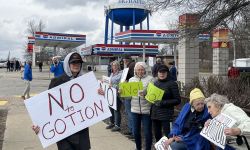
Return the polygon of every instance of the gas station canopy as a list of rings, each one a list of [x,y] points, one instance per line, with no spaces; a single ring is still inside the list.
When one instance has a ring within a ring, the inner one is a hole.
[[[115,36],[115,40],[118,42],[134,42],[151,43],[178,43],[178,41],[179,35],[177,30],[128,30],[128,31],[117,33]]]
[[[60,33],[42,32],[35,32],[35,44],[36,46],[49,47],[69,48],[74,48],[86,43],[86,35],[74,34],[66,34]]]
[[[83,47],[81,54],[86,56],[87,55],[93,55],[91,54],[105,56],[117,54],[127,54],[135,56],[139,56],[143,54],[143,45],[128,45],[110,44],[97,44],[92,46],[84,48]],[[148,56],[156,56],[158,53],[158,46],[145,45],[145,55]]]

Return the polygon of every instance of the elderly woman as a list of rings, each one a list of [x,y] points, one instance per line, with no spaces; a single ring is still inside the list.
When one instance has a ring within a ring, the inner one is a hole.
[[[143,92],[139,92],[138,96],[133,96],[131,102],[131,108],[133,123],[133,131],[135,139],[136,147],[137,150],[141,150],[142,148],[141,135],[141,122],[143,125],[145,140],[145,146],[146,146],[145,150],[151,150],[152,140],[152,128],[150,114],[150,110],[151,106],[149,102],[145,99]],[[134,72],[135,76],[131,78],[130,77],[129,82],[142,82],[144,91],[147,89],[148,83],[154,78],[152,77],[147,75],[145,62],[137,62],[135,65]]]
[[[174,106],[180,104],[181,100],[177,83],[172,80],[168,67],[165,65],[159,65],[158,67],[157,74],[157,78],[155,82],[154,83],[155,86],[165,91],[161,101],[158,101],[153,104],[151,108],[151,117],[153,125],[154,133],[156,141],[158,141],[162,138],[163,132],[166,137],[170,132],[170,123],[173,119],[174,111]]]
[[[204,100],[205,98],[203,94],[200,89],[196,88],[190,92],[190,102],[184,105],[175,122],[173,125],[172,130],[169,135],[170,138],[164,143],[166,147],[170,145],[173,150],[210,150],[210,145],[209,141],[208,141],[200,135],[200,131],[201,131],[205,122],[210,118],[211,118],[205,106]]]
[[[110,108],[112,115],[110,118],[110,124],[105,128],[108,129],[112,129],[110,130],[114,132],[116,131],[120,131],[121,117],[120,109],[121,107],[121,103],[120,98],[117,94],[117,110]],[[118,61],[115,61],[111,62],[111,72],[112,72],[110,76],[110,85],[118,90],[118,86],[121,79],[122,73],[122,71],[120,71],[120,65]]]
[[[213,118],[220,114],[221,113],[225,114],[231,117],[236,120],[236,121],[235,125],[231,128],[226,128],[224,131],[225,135],[228,136],[233,136],[250,134],[250,119],[244,111],[240,108],[229,102],[228,98],[225,96],[214,93],[209,97],[205,99],[205,103],[207,104],[208,111],[211,115]],[[224,149],[233,149],[232,147],[238,147],[234,144],[231,145],[233,146],[226,145],[226,148]]]

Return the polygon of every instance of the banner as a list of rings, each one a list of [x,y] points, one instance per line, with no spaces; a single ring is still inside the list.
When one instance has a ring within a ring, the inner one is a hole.
[[[108,103],[109,107],[114,108],[112,109],[117,110],[117,89],[109,86],[110,85],[104,82],[98,81],[100,85],[100,87],[104,90],[105,94],[104,97],[105,99]]]
[[[157,101],[162,100],[162,98],[164,94],[164,90],[161,89],[157,87],[152,83],[149,83],[148,87],[147,88],[147,96],[146,94],[145,99],[151,103],[155,103]]]
[[[125,68],[123,71],[120,82],[121,82],[121,83],[126,81],[127,73],[128,75],[129,68]]]
[[[40,129],[38,136],[44,148],[61,140],[77,132],[86,128],[107,118],[111,116],[111,114],[106,100],[104,100],[104,96],[98,94],[99,85],[93,71],[82,76],[58,86],[51,89],[43,92],[38,95],[24,101],[29,114],[34,125],[38,125]]]
[[[143,83],[141,82],[123,82],[125,83],[121,83],[120,82],[119,87],[121,90],[120,96],[123,97],[125,97],[138,96],[138,92],[139,90],[143,90]]]
[[[156,150],[172,150],[172,149],[169,144],[168,148],[165,148],[164,143],[169,139],[165,136],[163,136],[157,143],[156,142],[154,146]]]
[[[236,122],[236,120],[225,114],[221,113],[216,117],[211,120],[208,126],[203,128],[200,134],[207,139],[213,143],[217,146],[218,146],[223,149],[225,148],[226,142],[226,136],[224,132],[224,129],[227,128],[231,128]]]

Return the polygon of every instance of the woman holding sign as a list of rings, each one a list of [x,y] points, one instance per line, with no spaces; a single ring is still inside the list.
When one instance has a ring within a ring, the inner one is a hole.
[[[214,93],[209,97],[205,99],[206,104],[207,104],[208,111],[211,115],[213,118],[217,116],[222,113],[227,115],[229,116],[237,122],[230,128],[226,128],[224,131],[225,135],[228,136],[248,135],[250,134],[250,119],[244,111],[240,108],[229,102],[228,98],[225,96],[224,96]],[[232,146],[226,145],[225,149],[235,149],[231,147],[233,147],[242,148],[247,146],[243,145],[241,147],[237,147],[239,146],[235,144],[230,145]],[[208,125],[211,120],[206,121],[206,125]]]
[[[200,89],[196,88],[190,92],[190,102],[185,104],[182,109],[173,125],[172,129],[169,135],[169,139],[164,143],[166,147],[170,145],[173,150],[210,150],[210,142],[200,135],[200,133],[202,129],[205,122],[210,118],[211,118],[205,106],[204,100],[205,98],[203,94]]]
[[[146,100],[144,96],[143,91],[138,91],[138,96],[133,96],[131,102],[131,108],[133,123],[133,131],[135,139],[136,147],[137,150],[141,150],[142,148],[141,135],[141,122],[143,125],[145,139],[145,143],[146,147],[145,150],[151,150],[152,140],[152,128],[150,114],[150,110],[151,104],[147,101]],[[146,90],[149,83],[153,78],[153,77],[147,75],[147,74],[146,70],[147,66],[145,62],[137,62],[134,69],[134,73],[135,73],[134,77],[130,78],[128,82],[142,82],[143,84],[143,89]]]
[[[169,71],[168,67],[165,65],[161,65],[158,67],[157,76],[157,80],[154,82],[154,86],[164,91],[163,97],[154,102],[151,109],[151,117],[153,124],[154,132],[156,141],[159,141],[162,137],[162,131],[166,137],[168,135],[170,131],[170,123],[173,119],[174,111],[174,106],[180,104],[181,100],[177,83],[172,80]]]
[[[121,117],[120,109],[121,107],[121,103],[120,98],[117,94],[116,102],[117,106],[117,110],[110,108],[112,115],[110,118],[110,124],[105,128],[108,129],[112,129],[110,130],[114,132],[116,131],[120,131]],[[119,83],[121,79],[122,73],[122,71],[120,71],[120,65],[118,61],[115,61],[111,62],[111,72],[112,72],[110,76],[110,85],[118,91]]]
[[[81,57],[80,54],[76,53],[77,52],[72,52],[65,57],[64,64],[64,74],[63,74],[60,76],[52,79],[49,86],[49,89],[53,88],[67,82],[76,78],[82,75],[83,75],[83,62]],[[57,144],[58,150],[88,150],[90,149],[90,145],[89,132],[88,128],[86,128],[57,142]],[[32,128],[35,132],[37,135],[40,131],[40,127],[38,126],[33,126]],[[99,90],[98,88],[98,94],[103,95],[104,95],[104,91],[100,88]]]

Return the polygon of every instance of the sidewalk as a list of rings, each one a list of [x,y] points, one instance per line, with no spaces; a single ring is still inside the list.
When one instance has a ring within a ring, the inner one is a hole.
[[[31,129],[32,123],[27,111],[22,100],[15,98],[17,99],[8,100],[9,102],[8,106],[9,108],[6,124],[6,128],[4,136],[3,146],[3,150],[43,150],[39,140]],[[120,133],[119,132],[115,133],[105,129],[106,123],[100,122],[95,125],[90,127],[90,131],[91,143],[92,150],[135,150],[135,144],[127,138]],[[56,145],[52,145],[44,150],[56,150]]]
[[[23,100],[19,98],[11,96],[13,93],[19,93],[23,90],[22,86],[23,82],[20,80],[19,82],[20,73],[16,72],[7,73],[2,70],[0,76],[2,76],[1,81],[7,83],[3,83],[3,85],[13,92],[7,91],[2,89],[1,92],[12,93],[12,94],[2,94],[7,96],[6,100],[8,101],[7,106],[8,112],[6,123],[6,127],[4,135],[3,147],[2,150],[43,150],[42,146],[38,138],[31,129],[32,123],[24,104]],[[115,133],[105,129],[106,123],[100,122],[90,127],[91,150],[135,150],[135,143],[131,141],[120,133],[119,132]],[[49,82],[48,74],[49,74],[48,70],[44,69],[42,73],[38,72],[36,68],[33,71],[35,78],[32,82],[32,86],[37,88],[31,90],[38,93],[47,89]],[[94,72],[97,78],[101,78],[102,75],[106,73],[102,72]],[[56,145],[55,144],[45,149],[46,150],[57,150]]]

